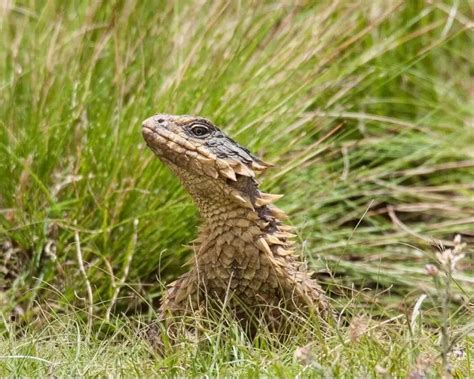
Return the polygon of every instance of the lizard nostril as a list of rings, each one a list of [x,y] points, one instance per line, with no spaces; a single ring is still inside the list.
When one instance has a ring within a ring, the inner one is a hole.
[[[160,118],[156,121],[161,124],[162,123],[165,121],[163,118]]]

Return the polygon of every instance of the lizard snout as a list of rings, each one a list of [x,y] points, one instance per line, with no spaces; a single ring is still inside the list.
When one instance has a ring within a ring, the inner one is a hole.
[[[160,124],[155,116],[153,116],[148,118],[142,122],[142,128],[145,129],[149,129],[154,130],[156,126],[159,126]]]
[[[148,144],[156,144],[156,137],[157,129],[160,125],[158,121],[155,116],[153,116],[148,118],[142,122],[142,133],[145,140]]]
[[[152,129],[152,130],[157,128],[160,127],[166,127],[168,123],[169,119],[169,116],[164,114],[157,114],[155,115],[150,117],[143,121],[142,126],[144,128]]]

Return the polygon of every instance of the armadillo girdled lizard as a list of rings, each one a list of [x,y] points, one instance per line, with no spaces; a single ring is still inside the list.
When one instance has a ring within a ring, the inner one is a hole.
[[[186,315],[197,309],[208,306],[206,299],[226,300],[228,305],[241,320],[253,314],[275,319],[279,310],[314,312],[324,315],[329,313],[329,305],[322,289],[312,277],[305,265],[294,252],[293,234],[290,227],[282,224],[286,214],[271,203],[281,196],[260,192],[254,173],[264,170],[270,166],[228,137],[207,119],[185,115],[158,114],[143,121],[142,132],[148,147],[176,174],[199,208],[203,223],[195,244],[195,255],[192,260],[190,270],[168,286],[160,310],[160,317],[165,320],[168,315]]]

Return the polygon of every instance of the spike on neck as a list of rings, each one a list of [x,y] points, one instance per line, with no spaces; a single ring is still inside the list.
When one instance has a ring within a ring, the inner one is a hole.
[[[201,215],[207,224],[212,224],[217,214],[228,212],[235,212],[241,208],[243,213],[255,214],[259,218],[263,219],[267,221],[272,218],[279,221],[288,218],[284,212],[272,204],[283,196],[281,195],[266,193],[261,192],[258,187],[258,183],[254,177],[242,175],[237,175],[235,180],[216,180],[205,175],[196,175],[191,173],[176,166],[171,166],[172,170],[177,174],[186,190],[192,197],[199,209]],[[255,216],[248,216],[252,218]]]
[[[254,177],[250,176],[237,174],[234,180],[230,178],[224,179],[216,179],[204,174],[198,175],[177,166],[171,166],[196,204],[204,223],[197,240],[202,246],[195,252],[204,251],[209,248],[208,244],[218,240],[222,243],[230,243],[237,238],[247,243],[253,243],[259,250],[267,252],[266,245],[284,245],[286,249],[291,249],[293,245],[286,240],[288,228],[281,222],[288,217],[283,211],[273,205],[273,202],[279,199],[281,195],[270,194],[261,192],[258,187],[258,183]],[[266,243],[258,242],[262,237]]]

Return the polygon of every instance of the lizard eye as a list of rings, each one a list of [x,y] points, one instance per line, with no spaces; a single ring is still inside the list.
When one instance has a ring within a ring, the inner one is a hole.
[[[191,130],[192,134],[197,137],[200,138],[204,137],[210,134],[210,129],[205,126],[201,125],[196,125],[192,126],[190,130]]]

